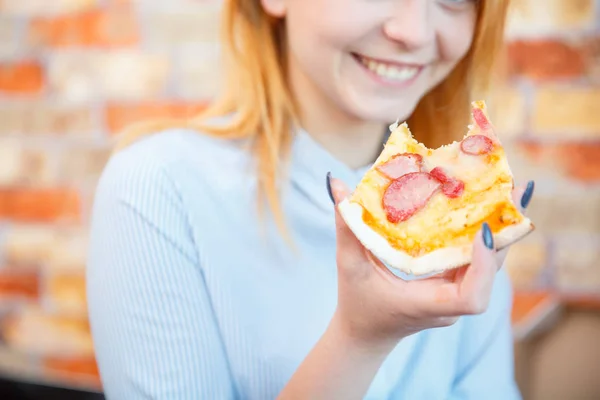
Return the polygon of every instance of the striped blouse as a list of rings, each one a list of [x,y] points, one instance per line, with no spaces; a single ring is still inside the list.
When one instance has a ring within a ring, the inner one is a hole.
[[[259,215],[255,204],[257,180],[245,143],[212,138],[195,132],[175,129],[159,132],[141,140],[112,157],[101,176],[94,200],[87,274],[90,321],[103,386],[108,399],[125,400],[274,399],[324,331],[336,306],[335,230],[333,209],[325,188],[326,171],[354,186],[368,167],[352,170],[330,155],[303,130],[295,134],[289,167],[281,172],[290,178],[282,188],[283,205],[295,248],[287,246],[268,214]],[[365,399],[466,399],[507,400],[521,398],[513,378],[512,342],[510,321],[511,287],[505,271],[498,274],[488,312],[481,315],[464,317],[452,326],[418,333],[399,343],[386,359],[371,384]]]

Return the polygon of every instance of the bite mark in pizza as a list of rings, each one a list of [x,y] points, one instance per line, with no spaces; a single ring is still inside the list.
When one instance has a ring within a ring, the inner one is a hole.
[[[389,266],[407,273],[419,275],[442,271],[470,264],[474,237],[484,221],[489,223],[498,250],[510,245],[534,230],[534,224],[521,213],[512,200],[514,181],[502,144],[496,135],[483,101],[472,102],[472,122],[462,140],[434,149],[429,149],[414,139],[406,123],[393,125],[391,134],[380,155],[350,196],[342,201],[338,207],[347,224],[364,246]]]

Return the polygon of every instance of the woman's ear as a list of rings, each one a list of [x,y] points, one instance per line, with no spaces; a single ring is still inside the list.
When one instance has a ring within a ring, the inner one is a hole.
[[[273,17],[278,18],[283,18],[286,12],[287,0],[260,0],[262,6],[266,13]]]

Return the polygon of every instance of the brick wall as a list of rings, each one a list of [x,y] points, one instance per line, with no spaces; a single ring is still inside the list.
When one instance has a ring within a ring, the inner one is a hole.
[[[96,372],[86,315],[84,271],[88,220],[94,185],[110,151],[110,136],[129,123],[152,116],[185,116],[196,112],[214,94],[216,77],[218,2],[186,0],[169,1],[81,0],[0,0],[0,312],[4,349],[0,356],[0,365],[12,364],[14,368],[31,367],[30,357],[43,361],[34,363],[34,372],[52,376],[73,371],[95,380]]]
[[[505,78],[497,91],[499,106],[496,110],[496,121],[511,149],[511,157],[517,178],[523,180],[533,177],[537,181],[536,194],[528,212],[537,225],[537,231],[513,249],[509,259],[509,269],[516,285],[521,288],[542,287],[553,288],[565,294],[591,294],[600,292],[600,0],[514,0],[507,35]]]
[[[215,93],[218,70],[216,40],[218,1],[182,0],[0,0],[0,331],[3,342],[0,365],[33,367],[35,372],[67,379],[97,378],[86,316],[84,271],[88,215],[94,184],[108,156],[111,136],[128,123],[156,115],[183,116],[193,114]],[[494,107],[494,119],[510,149],[517,179],[535,178],[539,184],[529,212],[539,229],[511,252],[508,270],[519,288],[547,287],[575,293],[600,291],[600,0],[515,0],[509,27],[505,76],[489,103]]]

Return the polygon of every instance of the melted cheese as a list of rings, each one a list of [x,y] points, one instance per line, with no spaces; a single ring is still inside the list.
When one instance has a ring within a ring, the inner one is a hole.
[[[373,168],[367,172],[351,197],[351,201],[358,203],[363,207],[363,221],[386,240],[393,247],[415,257],[443,247],[471,243],[476,233],[484,221],[489,222],[492,232],[497,232],[505,227],[519,223],[524,219],[512,201],[513,179],[502,147],[496,140],[494,148],[491,153],[479,156],[464,154],[460,149],[460,142],[455,142],[434,150],[428,149],[413,138],[405,124],[401,124],[393,133]],[[418,211],[407,220],[399,223],[388,222],[382,203],[382,195],[391,181],[374,168],[399,153],[419,153],[423,158],[424,171],[429,171],[438,166],[443,167],[449,175],[462,180],[465,184],[465,189],[462,195],[457,198],[449,198],[440,191],[433,195],[425,207]],[[477,127],[472,127],[468,135],[480,134]]]

